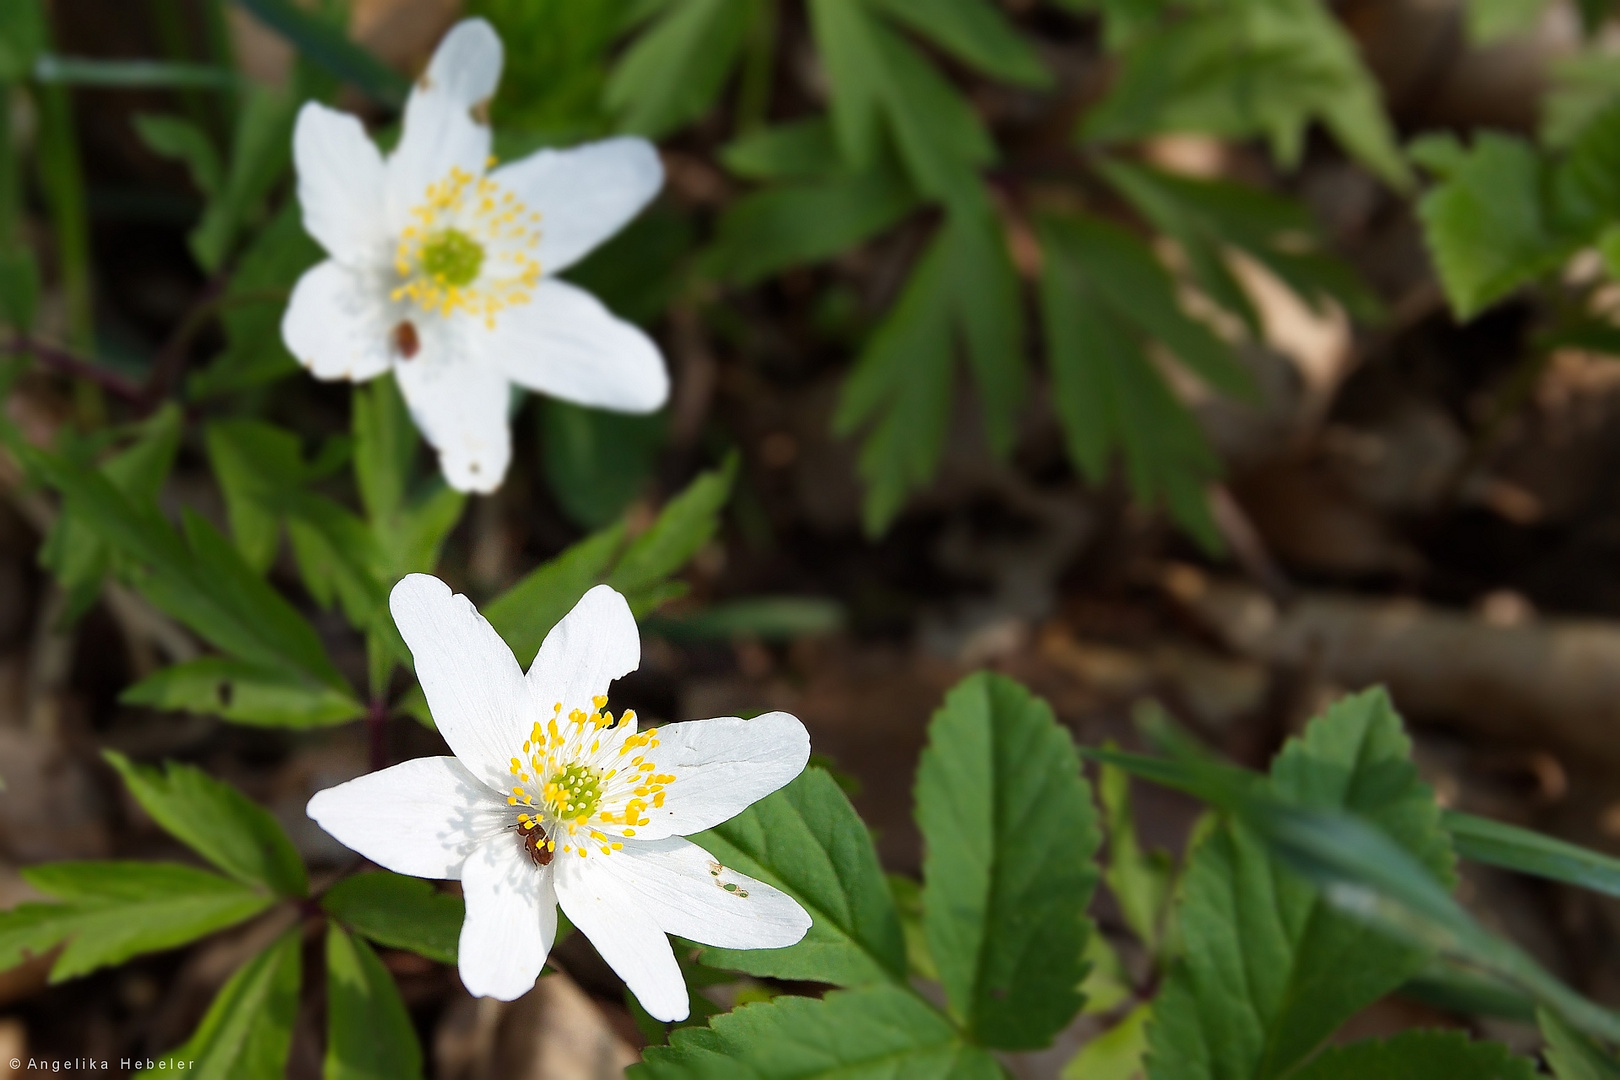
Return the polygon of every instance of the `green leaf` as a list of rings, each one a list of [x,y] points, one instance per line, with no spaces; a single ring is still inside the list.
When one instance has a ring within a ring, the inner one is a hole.
[[[216,271],[230,252],[242,228],[247,225],[291,161],[291,136],[297,103],[292,95],[251,84],[242,97],[234,132],[229,163],[216,195],[209,201],[202,218],[188,238],[192,253],[204,270]]]
[[[552,398],[542,399],[542,444],[547,477],[554,495],[569,518],[586,528],[600,528],[619,516],[649,480],[656,456],[664,441],[665,422],[663,415],[638,416],[587,408]]]
[[[137,114],[133,121],[137,133],[145,145],[159,156],[180,162],[186,166],[193,184],[204,196],[213,197],[218,193],[223,182],[223,169],[218,153],[208,135],[194,123],[177,116],[154,114]]]
[[[761,12],[759,0],[671,0],[659,16],[625,53],[607,83],[605,101],[618,118],[621,130],[656,138],[700,117],[708,110],[733,66],[747,30]]]
[[[1084,1001],[1078,989],[1086,971],[1083,956],[1091,927],[1085,913],[1097,879],[1093,861],[1099,840],[1088,787],[1081,775],[1071,736],[1055,720],[1048,705],[1008,678],[980,673],[953,688],[932,721],[916,780],[916,817],[924,838],[924,911],[928,942],[952,1008],[978,1043],[1004,1049],[1040,1049],[1073,1018]]]
[[[85,513],[78,500],[68,496],[63,503],[63,511],[47,535],[40,549],[40,562],[51,569],[67,594],[66,617],[71,621],[80,618],[99,597],[104,576],[118,562],[113,549]],[[99,471],[116,489],[137,502],[155,503],[173,464],[179,446],[182,416],[178,408],[169,404],[139,426],[136,440],[125,450],[103,462]]]
[[[1031,45],[1013,29],[995,5],[979,0],[870,0],[873,6],[946,52],[983,73],[1010,83],[1038,89],[1050,87],[1053,78]]]
[[[1158,229],[1175,238],[1186,254],[1193,275],[1210,298],[1245,320],[1256,337],[1262,332],[1257,311],[1227,266],[1225,248],[1237,248],[1254,258],[1319,311],[1328,299],[1337,301],[1352,315],[1373,320],[1382,313],[1382,304],[1350,266],[1323,252],[1314,222],[1303,207],[1283,196],[1223,180],[1202,180],[1173,175],[1119,159],[1098,160],[1098,171]]]
[[[1159,336],[1202,375],[1217,374],[1222,385],[1238,386],[1241,372],[1210,332],[1181,312],[1175,301],[1173,283],[1142,243],[1118,227],[1099,220],[1075,217],[1043,220],[1041,234],[1046,255],[1040,293],[1048,343],[1056,408],[1066,433],[1070,457],[1094,482],[1104,478],[1115,449],[1122,449],[1132,489],[1144,502],[1164,502],[1178,521],[1209,548],[1220,543],[1202,490],[1219,472],[1219,463],[1194,419],[1168,387],[1146,351],[1147,340]]]
[[[142,1075],[182,1068],[200,1080],[280,1080],[285,1075],[297,1010],[301,969],[300,946],[301,928],[293,927],[235,973],[219,991],[191,1039],[161,1060],[157,1070],[146,1070]]]
[[[205,429],[205,440],[210,464],[224,496],[227,518],[237,550],[256,572],[265,574],[274,560],[281,532],[280,518],[284,507],[307,476],[299,438],[295,433],[254,419],[234,419],[214,422]]]
[[[621,549],[624,530],[621,524],[611,526],[580,541],[536,569],[484,606],[483,614],[525,665],[534,658],[549,631],[565,616],[588,590],[600,581]]]
[[[262,886],[285,897],[303,897],[309,885],[303,863],[281,826],[270,813],[229,784],[214,779],[198,768],[170,761],[162,768],[139,766],[117,751],[105,750],[102,756],[119,772],[137,802],[165,830],[232,877],[250,886]]]
[[[906,950],[897,913],[868,831],[835,780],[824,770],[812,766],[789,784],[723,824],[692,838],[724,864],[793,895],[812,917],[813,925],[803,940],[787,948],[764,950],[703,949],[703,963],[753,975],[855,986],[888,982],[903,983],[906,971]]]
[[[328,1033],[324,1072],[325,1080],[409,1080],[422,1075],[422,1055],[412,1021],[391,975],[365,941],[351,937],[335,924],[328,926],[326,947],[328,1015]]]
[[[891,986],[839,992],[817,999],[781,995],[768,1002],[747,1005],[712,1019],[708,1028],[686,1027],[673,1030],[668,1047],[649,1047],[631,1075],[649,1080],[689,1080],[730,1078],[760,1080],[831,1080],[848,1077],[892,1077],[915,1080],[998,1080],[1004,1073],[989,1053],[963,1041],[947,1020],[910,991]]]
[[[166,862],[50,862],[22,869],[22,877],[39,892],[58,899],[59,903],[25,903],[0,914],[0,971],[17,965],[28,955],[41,955],[62,942],[68,943],[54,963],[49,979],[57,983],[105,966],[117,965],[136,955],[173,948],[248,919],[273,904],[271,895],[200,869]]]
[[[190,511],[184,512],[184,538],[171,527],[152,503],[131,501],[100,473],[79,468],[57,455],[26,447],[17,448],[31,468],[81,507],[86,521],[140,571],[134,575],[137,587],[151,602],[233,657],[348,694],[348,684],[327,657],[322,642],[308,623],[287,601],[252,570],[231,545],[205,521]]]
[[[236,4],[252,14],[256,19],[285,38],[305,57],[329,73],[351,84],[381,104],[396,107],[404,104],[410,82],[369,52],[349,39],[341,27],[306,11],[291,0],[235,0]]]
[[[606,582],[626,595],[638,616],[651,609],[645,604],[650,592],[683,567],[718,531],[721,511],[729,498],[739,465],[739,458],[733,453],[720,468],[702,473],[680,494],[668,501],[652,525],[629,543]]]
[[[956,346],[962,344],[983,399],[987,441],[997,454],[1011,452],[1018,411],[1026,392],[1020,286],[998,224],[987,208],[953,211],[915,267],[898,301],[868,342],[844,386],[834,421],[834,432],[844,435],[868,425],[858,467],[868,487],[863,514],[869,534],[881,533],[898,514],[909,491],[928,482],[937,467],[949,424]]]
[[[744,133],[720,150],[720,161],[733,173],[744,178],[756,180],[804,180],[827,179],[847,174],[847,170],[839,158],[839,146],[826,116],[812,117],[778,125],[762,127]]]
[[[1144,1003],[1133,1009],[1112,1028],[1088,1042],[1065,1066],[1060,1076],[1062,1080],[1133,1080],[1142,1075],[1143,1058],[1147,1047],[1146,1031],[1153,1012],[1151,1006]]]
[[[1118,905],[1125,923],[1152,956],[1158,953],[1160,925],[1169,900],[1175,867],[1168,854],[1160,851],[1144,852],[1139,843],[1130,801],[1129,778],[1123,769],[1104,763],[1099,771],[1098,794],[1106,825],[1108,860],[1103,876]]]
[[[121,692],[119,699],[122,703],[169,711],[218,716],[229,721],[256,726],[307,729],[337,725],[364,716],[364,707],[350,694],[296,677],[285,670],[219,657],[204,657],[159,670]]]
[[[780,185],[746,195],[730,206],[720,221],[714,245],[705,254],[710,272],[738,285],[749,285],[795,265],[820,261],[839,255],[896,224],[913,210],[917,201],[907,182],[887,171],[879,169],[867,172],[839,174],[818,181]]]
[[[1367,1040],[1327,1049],[1291,1076],[1297,1080],[1422,1080],[1451,1080],[1465,1076],[1471,1080],[1533,1080],[1539,1074],[1531,1060],[1515,1056],[1508,1047],[1497,1043],[1471,1041],[1465,1033],[1456,1031],[1412,1031],[1406,1031],[1387,1040]]]
[[[1247,824],[1227,821],[1206,838],[1192,858],[1177,914],[1184,951],[1158,999],[1150,1032],[1149,1075],[1153,1080],[1261,1080],[1286,1075],[1346,1020],[1420,971],[1431,953],[1427,948],[1396,940],[1324,902],[1317,889],[1278,862]],[[1450,882],[1453,858],[1430,789],[1419,780],[1401,724],[1381,690],[1344,698],[1288,743],[1273,764],[1269,788],[1280,801],[1294,806],[1355,813],[1421,863],[1428,873]]]
[[[291,200],[259,231],[240,257],[223,295],[220,319],[226,336],[226,349],[210,366],[189,377],[186,388],[190,398],[199,399],[250,389],[301,370],[283,343],[279,327],[289,291],[300,275],[325,255],[303,229],[297,200]]]
[[[1556,1080],[1620,1080],[1620,1062],[1610,1053],[1564,1021],[1557,1013],[1544,1009],[1537,1011],[1536,1020],[1547,1043],[1543,1055]]]
[[[1427,191],[1417,206],[1425,237],[1452,309],[1459,319],[1468,319],[1507,294],[1560,266],[1581,242],[1554,220],[1546,195],[1547,174],[1534,148],[1520,138],[1482,131],[1465,153],[1459,148],[1447,155],[1441,183]],[[1426,157],[1431,166],[1441,163],[1440,153],[1432,151]]]
[[[1555,216],[1559,222],[1584,234],[1612,223],[1620,216],[1620,181],[1610,174],[1620,166],[1620,102],[1597,113],[1576,135],[1563,160],[1556,165],[1552,179],[1556,204]]]
[[[1592,890],[1612,896],[1620,896],[1620,859],[1529,830],[1458,812],[1446,812],[1442,822],[1451,833],[1454,847],[1460,857]]]
[[[919,190],[934,199],[950,203],[972,198],[977,185],[975,170],[995,159],[995,148],[972,107],[917,49],[887,27],[863,0],[811,0],[810,11],[815,38],[831,82],[833,126],[845,161],[861,172],[876,167],[887,145],[893,146]]]
[[[381,871],[358,874],[343,879],[321,896],[321,908],[351,930],[385,947],[404,949],[445,964],[456,964],[459,937],[466,910],[460,897],[437,891],[431,882]]]
[[[1152,31],[1134,34],[1123,53],[1120,72],[1108,96],[1087,115],[1081,130],[1087,140],[1111,142],[1132,141],[1163,133],[1200,132],[1231,139],[1265,135],[1278,162],[1290,168],[1299,162],[1309,124],[1319,120],[1349,153],[1397,189],[1411,182],[1374,80],[1362,64],[1354,41],[1319,0],[1226,0],[1195,4],[1193,10],[1158,17]]]

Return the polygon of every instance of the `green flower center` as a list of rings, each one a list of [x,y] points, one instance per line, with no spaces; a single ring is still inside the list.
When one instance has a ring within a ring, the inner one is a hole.
[[[550,803],[559,819],[578,819],[582,821],[595,813],[601,803],[601,784],[603,777],[601,771],[591,766],[577,763],[568,765],[552,775],[544,790],[546,800]]]
[[[484,247],[465,233],[455,228],[448,228],[432,234],[422,246],[420,256],[422,269],[434,281],[453,288],[465,288],[477,280],[484,258]]]

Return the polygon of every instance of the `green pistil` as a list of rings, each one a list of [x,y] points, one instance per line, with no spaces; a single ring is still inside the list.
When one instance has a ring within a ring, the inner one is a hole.
[[[587,817],[595,813],[601,801],[600,787],[601,776],[598,770],[586,765],[570,764],[552,776],[550,782],[556,792],[552,797],[558,818],[569,819]]]
[[[422,247],[421,258],[422,268],[429,277],[451,287],[462,288],[471,284],[477,279],[484,256],[483,246],[460,230],[449,228],[433,234]]]

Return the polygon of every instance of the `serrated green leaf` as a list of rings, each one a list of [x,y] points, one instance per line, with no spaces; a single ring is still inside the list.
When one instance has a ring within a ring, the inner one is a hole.
[[[1010,83],[1038,89],[1049,87],[1053,78],[1033,48],[1008,22],[995,5],[979,0],[869,0],[873,6],[953,56],[983,73]]]
[[[160,862],[53,862],[24,868],[21,876],[36,889],[60,903],[25,903],[0,914],[0,970],[12,967],[29,955],[40,955],[66,941],[51,970],[51,982],[60,982],[105,966],[117,965],[136,955],[173,948],[246,920],[272,905],[274,896],[197,868]]]
[[[820,261],[841,254],[894,225],[914,209],[918,199],[904,180],[881,168],[870,172],[839,174],[817,182],[783,184],[746,195],[730,206],[719,222],[715,243],[704,256],[711,273],[739,285],[748,285],[795,265]]]
[[[995,159],[995,148],[976,113],[936,68],[909,43],[892,31],[861,0],[810,0],[810,14],[816,41],[831,82],[833,125],[844,159],[861,172],[875,168],[884,153],[884,140],[888,138],[920,192],[949,204],[972,198],[976,187],[975,170]]]
[[[157,1069],[143,1071],[140,1075],[166,1074],[182,1067],[201,1080],[280,1080],[285,1075],[297,1010],[301,968],[300,946],[301,928],[293,927],[235,973],[219,991],[191,1039],[162,1059]]]
[[[523,664],[531,662],[548,632],[608,570],[622,546],[624,529],[622,524],[616,524],[587,537],[536,569],[484,606],[483,615],[501,635]]]
[[[1539,1074],[1532,1060],[1515,1056],[1509,1048],[1499,1043],[1472,1041],[1460,1031],[1413,1031],[1403,1032],[1387,1040],[1366,1040],[1325,1050],[1291,1076],[1297,1080],[1422,1080],[1450,1080],[1466,1077],[1470,1080],[1533,1080]]]
[[[353,875],[343,879],[320,897],[321,908],[351,930],[385,947],[404,949],[445,964],[456,964],[459,937],[466,910],[460,897],[439,892],[431,882],[381,871]]]
[[[291,135],[297,103],[291,94],[250,84],[241,97],[229,161],[216,195],[209,201],[202,218],[188,238],[193,255],[205,270],[216,271],[234,246],[241,229],[248,223],[291,162]]]
[[[299,437],[291,431],[254,419],[233,419],[214,422],[205,429],[205,443],[212,470],[225,498],[227,520],[237,549],[255,571],[263,575],[274,561],[280,537],[282,510],[292,493],[301,486],[307,474]]]
[[[223,182],[223,168],[217,151],[208,135],[194,123],[177,116],[144,113],[135,115],[133,122],[137,133],[147,148],[162,157],[180,162],[185,166],[195,187],[205,196],[212,197],[218,193]]]
[[[1536,1019],[1547,1045],[1542,1055],[1556,1080],[1620,1080],[1620,1063],[1611,1053],[1571,1026],[1556,1013],[1545,1009],[1537,1010]]]
[[[105,574],[118,562],[113,547],[103,538],[72,497],[64,499],[63,511],[41,545],[39,556],[42,564],[50,568],[67,594],[66,619],[76,621],[98,599]],[[138,502],[155,502],[172,467],[179,446],[181,427],[181,411],[171,404],[158,411],[139,427],[137,438],[127,449],[103,462],[99,471],[116,489]]]
[[[671,0],[648,29],[639,36],[614,69],[605,89],[606,104],[619,118],[621,130],[657,138],[700,116],[711,106],[734,63],[747,30],[760,13],[759,0]]]
[[[1315,887],[1279,863],[1246,824],[1228,821],[1206,838],[1193,857],[1177,912],[1184,951],[1155,1005],[1148,1062],[1150,1080],[1259,1080],[1286,1075],[1343,1022],[1417,973],[1432,953],[1424,947],[1392,938],[1326,903]],[[1410,744],[1386,696],[1378,690],[1342,699],[1285,746],[1273,764],[1269,787],[1278,799],[1303,808],[1353,812],[1415,858],[1430,874],[1450,882],[1453,857],[1431,793],[1410,761]]]
[[[1097,163],[1098,171],[1160,230],[1175,238],[1183,248],[1195,277],[1211,299],[1243,318],[1257,337],[1262,331],[1257,311],[1226,265],[1224,247],[1236,248],[1256,259],[1318,311],[1325,299],[1335,300],[1354,316],[1371,319],[1379,317],[1383,305],[1349,265],[1322,252],[1314,223],[1301,205],[1276,194],[1222,180],[1202,180],[1166,173],[1130,162],[1106,158]]]
[[[649,480],[657,453],[664,441],[665,421],[661,414],[638,416],[586,408],[553,398],[542,400],[542,448],[547,480],[562,509],[574,522],[587,528],[600,528],[618,517]]]
[[[1464,156],[1451,154],[1446,161],[1453,171],[1421,198],[1418,208],[1428,246],[1452,308],[1458,319],[1468,319],[1518,287],[1560,266],[1579,244],[1580,237],[1568,235],[1554,219],[1546,197],[1547,176],[1542,162],[1528,142],[1511,136],[1482,131]]]
[[[1146,339],[1169,325],[1153,319],[1154,311],[1177,324],[1207,362],[1215,355],[1196,326],[1175,308],[1169,280],[1134,239],[1111,225],[1091,219],[1044,220],[1041,232],[1046,255],[1040,287],[1041,305],[1046,329],[1056,409],[1064,427],[1071,459],[1094,481],[1104,478],[1115,450],[1122,450],[1133,492],[1146,503],[1163,502],[1180,523],[1207,547],[1218,549],[1220,542],[1204,494],[1204,486],[1219,473],[1219,463],[1189,411],[1172,393],[1146,351]],[[1119,307],[1125,281],[1145,291]]]
[[[900,924],[869,833],[835,780],[821,768],[810,767],[789,784],[723,824],[692,838],[727,866],[772,885],[794,897],[812,917],[812,927],[801,942],[785,948],[765,950],[703,949],[704,964],[760,976],[810,980],[848,987],[905,980],[906,952]]]
[[[1099,840],[1090,798],[1069,733],[1058,725],[1048,705],[1008,678],[980,673],[956,686],[934,717],[918,771],[915,814],[924,838],[924,914],[929,946],[954,1013],[978,1043],[1003,1049],[1042,1048],[1076,1015],[1084,1000],[1078,989],[1086,971],[1083,955],[1091,928],[1085,913],[1097,879],[1093,859]]]
[[[229,721],[257,726],[306,729],[337,725],[364,716],[364,708],[352,695],[297,676],[284,670],[220,657],[204,657],[161,669],[122,691],[120,702],[167,711],[179,711],[218,716]]]
[[[1564,159],[1556,165],[1552,176],[1556,220],[1570,229],[1586,233],[1592,229],[1620,218],[1620,181],[1610,174],[1620,166],[1620,103],[1600,111],[1581,129],[1572,142]]]
[[[162,516],[154,503],[129,499],[100,473],[80,468],[60,456],[18,446],[29,467],[81,506],[86,521],[136,568],[135,585],[151,602],[233,657],[349,693],[348,684],[329,659],[320,638],[295,608],[253,571],[232,546],[202,518],[188,510],[183,513],[183,538]]]
[[[1351,155],[1397,188],[1407,187],[1411,178],[1399,151],[1375,81],[1361,63],[1355,43],[1319,0],[1223,0],[1194,5],[1193,10],[1155,19],[1152,31],[1135,33],[1122,53],[1122,68],[1109,95],[1090,112],[1082,126],[1083,137],[1097,141],[1128,141],[1162,133],[1202,132],[1230,139],[1266,135],[1279,162],[1288,167],[1298,164],[1309,124],[1320,120]]]
[[[1538,136],[1543,146],[1558,149],[1567,147],[1595,116],[1620,100],[1620,65],[1615,58],[1601,52],[1582,53],[1556,60],[1549,67],[1551,85],[1541,99],[1541,115]]]
[[[422,1075],[422,1055],[412,1021],[391,975],[365,941],[351,937],[336,924],[329,924],[326,940],[328,1031],[324,1073],[325,1080],[411,1080]]]
[[[831,1080],[842,1077],[893,1077],[897,1080],[996,1080],[1004,1074],[989,1053],[963,1041],[947,1020],[910,991],[890,986],[838,992],[821,999],[781,996],[769,1002],[747,1005],[712,1019],[708,1028],[686,1027],[672,1031],[669,1047],[648,1047],[643,1063],[631,1069],[631,1075],[649,1080]]]
[[[937,467],[949,423],[956,350],[960,343],[980,389],[987,440],[995,453],[1009,453],[1014,439],[1016,415],[1026,393],[1021,290],[998,223],[986,207],[953,211],[915,267],[899,299],[868,342],[844,386],[834,421],[834,433],[845,435],[867,425],[858,468],[868,487],[863,514],[868,533],[878,534],[893,521],[910,490],[928,483]]]
[[[162,768],[139,766],[117,751],[105,750],[102,756],[120,773],[132,795],[160,826],[230,876],[248,885],[264,887],[285,897],[303,897],[309,887],[302,860],[273,815],[230,785],[214,779],[196,767],[170,761]]]
[[[637,595],[657,586],[684,566],[718,531],[721,511],[729,498],[739,466],[739,458],[733,453],[720,468],[702,473],[678,495],[668,501],[651,526],[629,543],[606,582],[630,599],[634,609]]]

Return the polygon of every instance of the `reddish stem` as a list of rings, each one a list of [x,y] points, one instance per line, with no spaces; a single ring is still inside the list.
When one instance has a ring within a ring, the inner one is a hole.
[[[30,355],[45,367],[63,374],[85,379],[99,386],[109,393],[123,400],[135,403],[143,401],[143,389],[131,380],[102,366],[27,336],[17,336],[0,347],[4,352],[15,355]]]

